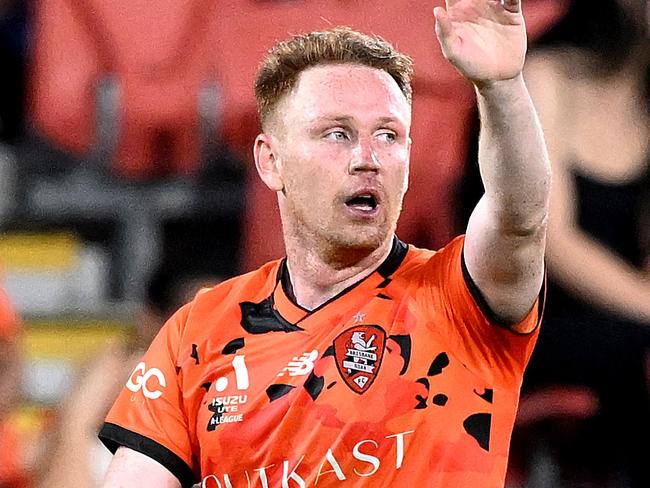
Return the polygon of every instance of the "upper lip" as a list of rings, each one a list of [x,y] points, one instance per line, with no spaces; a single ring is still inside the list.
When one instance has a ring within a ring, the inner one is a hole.
[[[368,196],[373,198],[377,207],[382,201],[381,197],[380,192],[377,187],[367,186],[368,187],[363,187],[356,190],[352,193],[347,195],[345,198],[345,203],[349,202],[353,199],[359,197]]]

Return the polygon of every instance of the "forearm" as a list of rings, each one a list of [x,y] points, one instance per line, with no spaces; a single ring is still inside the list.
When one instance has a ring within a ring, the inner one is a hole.
[[[522,76],[481,86],[476,89],[481,125],[479,141],[479,166],[486,193],[485,198],[498,227],[508,234],[525,235],[539,228],[546,222],[551,178],[549,159],[540,123]]]
[[[96,433],[75,427],[75,431],[59,432],[46,453],[47,459],[43,460],[44,469],[37,474],[38,486],[45,486],[53,488],[64,488],[73,486],[79,488],[93,488],[96,484],[93,476],[91,462],[91,453],[93,446],[93,439]]]
[[[548,255],[549,273],[566,287],[587,300],[617,314],[650,323],[650,275],[634,268],[597,242],[578,230],[566,229],[555,229],[551,227],[548,243]]]

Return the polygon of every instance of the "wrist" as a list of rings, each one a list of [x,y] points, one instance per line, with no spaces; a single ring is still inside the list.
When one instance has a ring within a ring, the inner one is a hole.
[[[476,80],[472,81],[477,95],[485,98],[498,96],[509,95],[520,90],[525,89],[523,74],[521,73],[512,78],[496,80]]]

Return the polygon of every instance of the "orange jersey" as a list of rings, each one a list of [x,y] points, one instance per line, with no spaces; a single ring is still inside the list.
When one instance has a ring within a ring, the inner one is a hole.
[[[197,482],[206,488],[405,487],[503,487],[509,446],[523,372],[536,341],[539,303],[523,321],[534,332],[520,335],[491,321],[463,266],[461,236],[438,252],[409,247],[395,239],[390,256],[374,273],[314,310],[304,310],[288,298],[285,261],[274,261],[254,272],[230,280],[199,294],[168,321],[132,374],[106,419],[99,436],[112,451],[123,445],[152,457],[176,475],[185,487]]]

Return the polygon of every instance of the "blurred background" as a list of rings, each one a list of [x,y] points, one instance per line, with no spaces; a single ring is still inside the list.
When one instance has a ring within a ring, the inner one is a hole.
[[[478,123],[473,90],[442,58],[434,33],[432,9],[440,0],[287,0],[0,0],[0,307],[0,487],[98,487],[109,458],[94,436],[116,393],[161,324],[199,289],[284,255],[274,195],[259,182],[252,161],[252,142],[258,129],[252,85],[256,68],[269,46],[291,34],[343,24],[384,37],[415,59],[411,182],[397,234],[408,243],[436,249],[464,230],[469,213],[482,193],[476,162]],[[547,322],[527,376],[513,440],[508,488],[623,487],[650,486],[647,476],[650,362],[647,355],[650,324],[650,192],[648,3],[644,0],[523,0],[531,51],[525,72],[546,133],[555,171],[552,223],[549,237]]]

